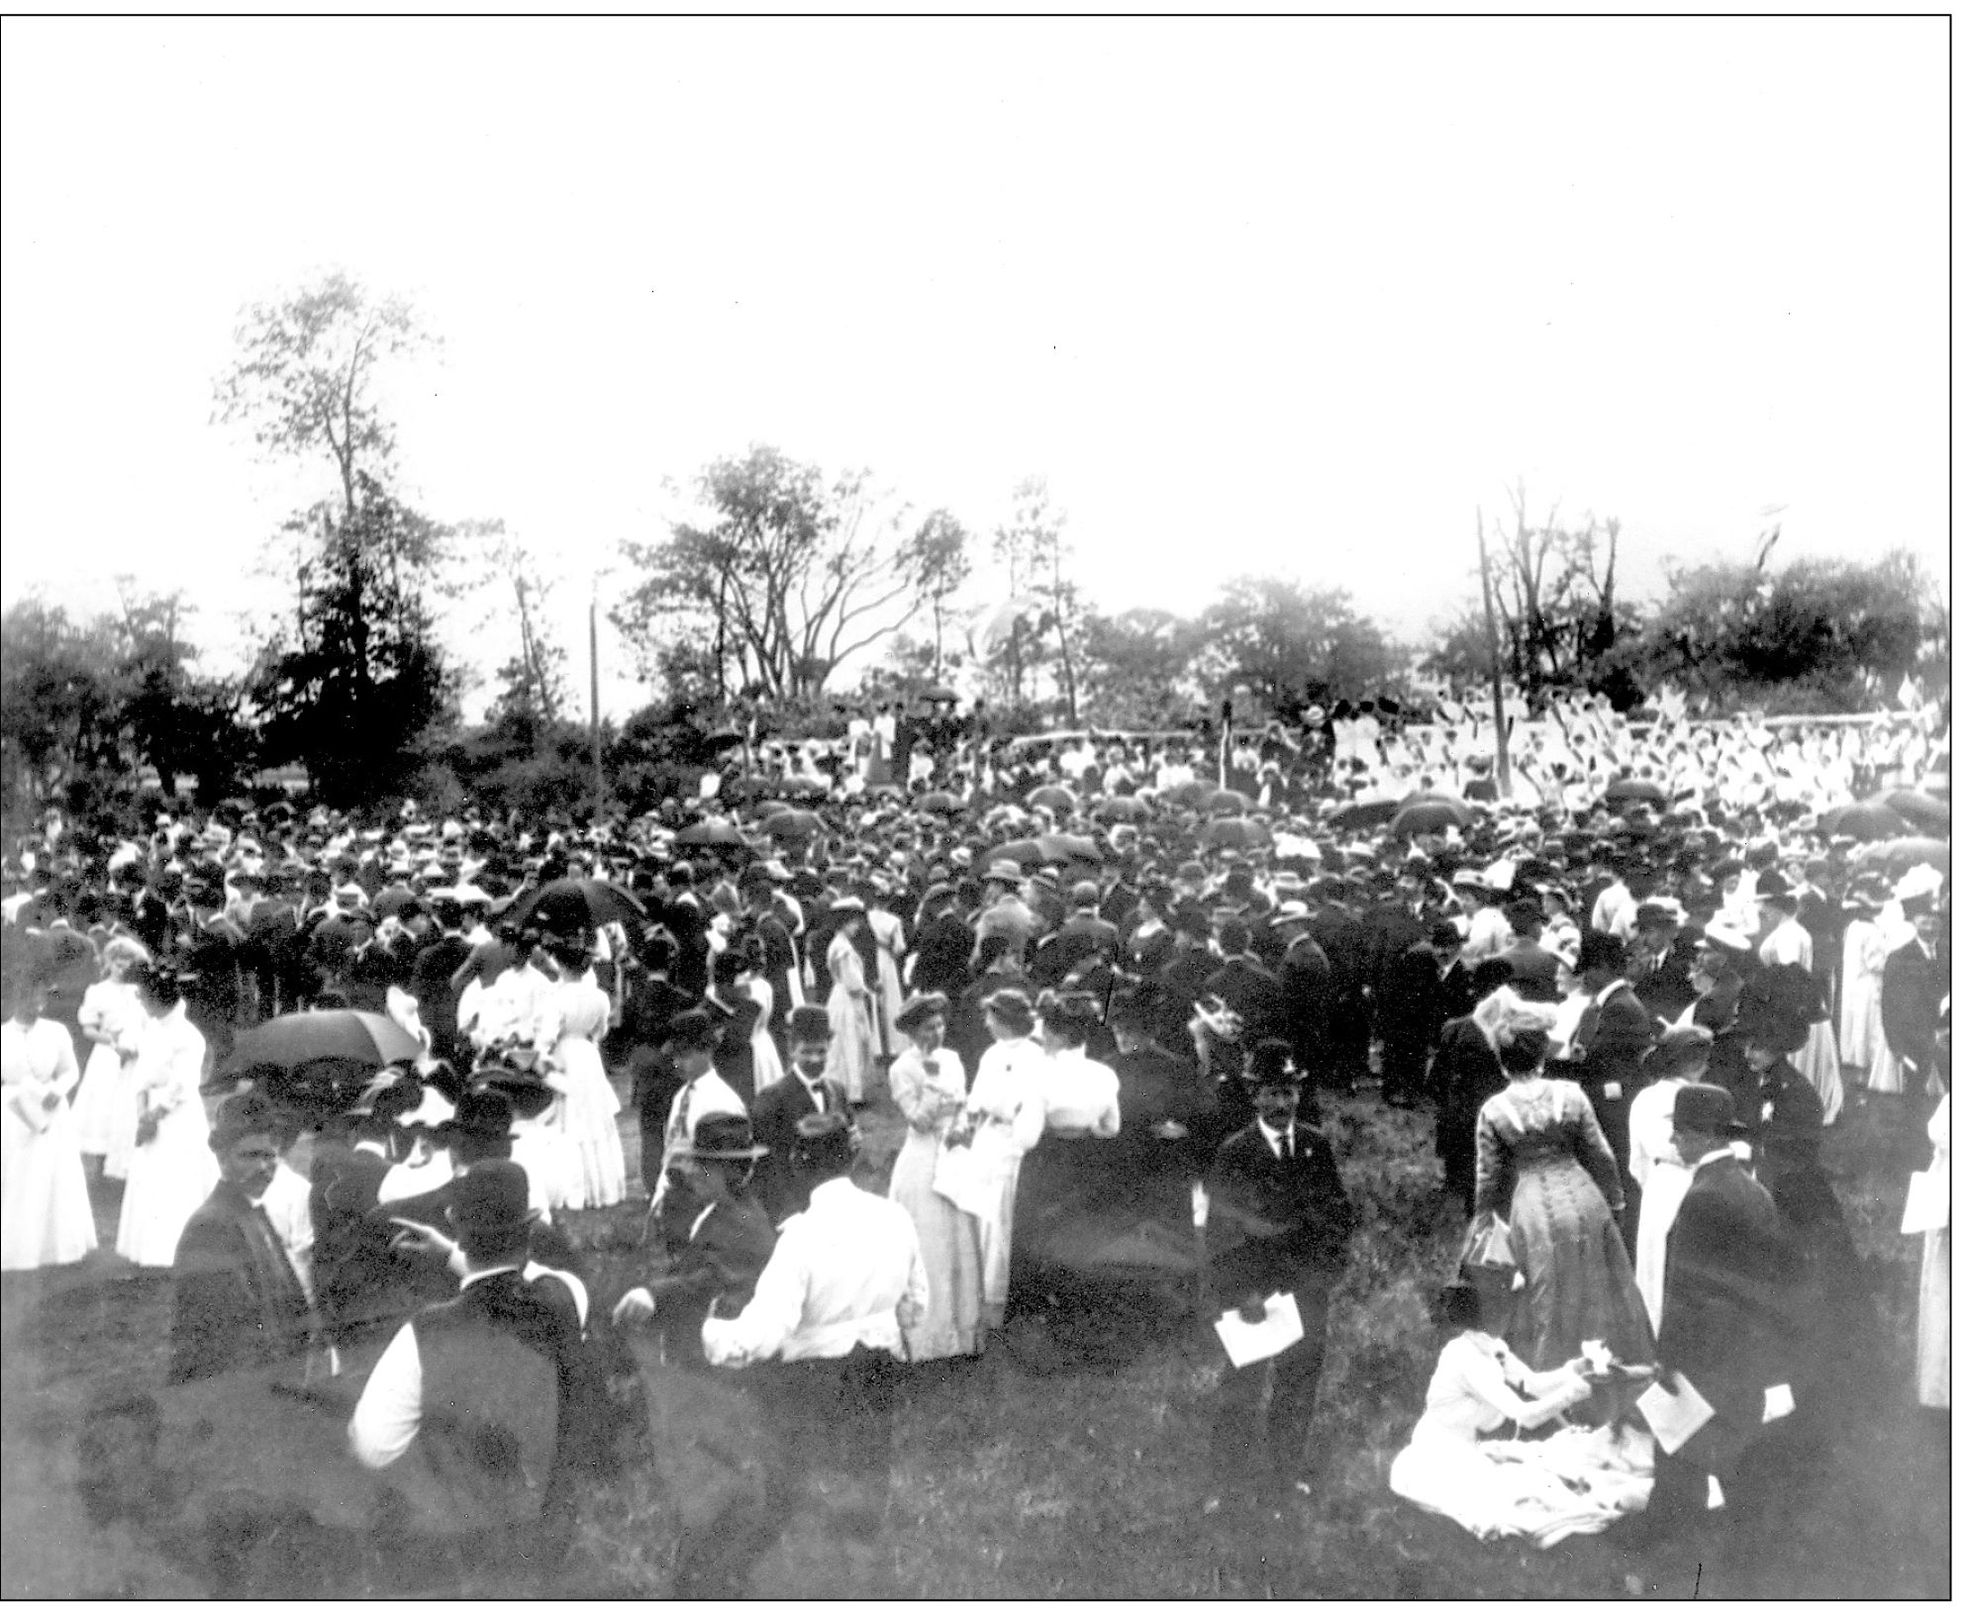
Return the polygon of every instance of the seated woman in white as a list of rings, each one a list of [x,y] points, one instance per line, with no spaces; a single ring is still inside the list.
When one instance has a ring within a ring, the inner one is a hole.
[[[1482,1330],[1475,1288],[1456,1282],[1437,1294],[1434,1316],[1437,1331],[1447,1337],[1427,1392],[1425,1412],[1389,1470],[1394,1493],[1456,1522],[1481,1539],[1525,1536],[1544,1548],[1567,1536],[1603,1530],[1624,1513],[1643,1510],[1652,1484],[1651,1443],[1644,1431],[1615,1417],[1601,1427],[1568,1426],[1546,1440],[1484,1439],[1509,1425],[1519,1430],[1538,1430],[1587,1405],[1604,1374],[1583,1356],[1547,1373],[1530,1371],[1499,1338]]]

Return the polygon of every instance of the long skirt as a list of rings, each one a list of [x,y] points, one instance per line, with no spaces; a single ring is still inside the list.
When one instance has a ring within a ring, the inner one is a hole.
[[[1510,1212],[1511,1246],[1525,1284],[1518,1293],[1505,1339],[1513,1351],[1535,1372],[1556,1368],[1579,1354],[1582,1341],[1603,1340],[1620,1361],[1638,1364],[1654,1360],[1652,1335],[1629,1258],[1610,1208],[1585,1170],[1569,1157],[1554,1156],[1535,1163],[1519,1173]]]
[[[73,1104],[76,1143],[81,1154],[108,1157],[127,1128],[123,1141],[125,1148],[133,1140],[137,1117],[136,1091],[125,1074],[121,1056],[108,1045],[98,1043],[90,1051]]]
[[[618,1204],[626,1195],[626,1165],[616,1119],[622,1105],[605,1073],[597,1045],[583,1036],[562,1039],[555,1049],[570,1086],[560,1108],[563,1128],[568,1144],[568,1197],[564,1204],[577,1210]]]
[[[180,1109],[165,1115],[150,1143],[135,1146],[130,1160],[115,1249],[119,1254],[143,1267],[171,1267],[185,1223],[210,1194],[219,1179],[218,1161],[209,1146],[202,1113]]]
[[[1921,1406],[1949,1410],[1951,1405],[1950,1363],[1951,1285],[1950,1254],[1950,1227],[1929,1230],[1924,1237],[1919,1293],[1917,1343],[1917,1398]]]
[[[831,1033],[825,1075],[842,1085],[851,1105],[865,1104],[871,1097],[876,1049],[876,1036],[871,992],[857,996],[842,986],[832,989],[826,1005]]]
[[[1795,1058],[1795,1063],[1817,1092],[1824,1107],[1824,1123],[1829,1124],[1835,1120],[1842,1109],[1844,1091],[1838,1052],[1831,1024],[1828,1020],[1812,1024],[1805,1045]]]
[[[910,1131],[896,1159],[889,1183],[888,1196],[908,1211],[917,1228],[929,1289],[929,1301],[920,1320],[905,1331],[909,1359],[918,1362],[978,1352],[982,1341],[981,1311],[983,1282],[978,1220],[935,1192],[933,1185],[939,1143],[935,1135]]]
[[[45,1128],[36,1134],[9,1104],[0,1109],[0,1122],[4,1122],[4,1178],[0,1178],[0,1270],[22,1271],[77,1262],[97,1247],[97,1237],[71,1111],[63,1102],[54,1109]]]

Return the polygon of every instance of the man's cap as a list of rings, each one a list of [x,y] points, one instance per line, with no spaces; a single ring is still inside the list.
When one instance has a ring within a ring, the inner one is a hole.
[[[1069,902],[1077,908],[1096,907],[1100,900],[1100,890],[1097,882],[1082,880],[1072,885],[1069,894]]]

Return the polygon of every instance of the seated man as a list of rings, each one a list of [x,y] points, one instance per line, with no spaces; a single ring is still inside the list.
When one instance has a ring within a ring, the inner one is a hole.
[[[262,1096],[250,1092],[229,1097],[220,1107],[209,1139],[220,1166],[220,1181],[186,1224],[173,1259],[175,1307],[169,1380],[175,1384],[304,1354],[313,1321],[308,1300],[283,1243],[261,1205],[279,1162],[275,1109]]]
[[[453,1534],[475,1530],[512,1537],[526,1555],[551,1562],[564,1550],[570,1531],[579,1438],[581,1355],[587,1311],[587,1291],[572,1274],[528,1266],[530,1217],[525,1171],[510,1161],[480,1161],[453,1183],[449,1220],[458,1235],[453,1266],[463,1269],[457,1298],[425,1309],[400,1328],[370,1375],[348,1428],[350,1447],[365,1467],[392,1471],[392,1482],[405,1499],[409,1526]]]

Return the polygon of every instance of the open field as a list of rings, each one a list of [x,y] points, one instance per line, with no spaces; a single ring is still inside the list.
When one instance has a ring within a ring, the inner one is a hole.
[[[883,1592],[942,1597],[1597,1597],[1625,1595],[1626,1559],[1610,1537],[1573,1540],[1546,1554],[1508,1544],[1486,1546],[1392,1498],[1385,1470],[1418,1413],[1433,1358],[1424,1318],[1425,1295],[1447,1270],[1460,1225],[1439,1209],[1428,1119],[1363,1097],[1330,1103],[1325,1120],[1362,1219],[1350,1275],[1335,1299],[1321,1422],[1325,1475],[1319,1495],[1280,1511],[1232,1509],[1203,1518],[1215,1340],[1192,1324],[1146,1328],[1118,1357],[1056,1366],[997,1344],[978,1361],[926,1367],[910,1378],[898,1411],[890,1525],[876,1575],[802,1571],[799,1537],[785,1538],[753,1586],[787,1596]],[[4,1359],[4,1589],[6,1596],[185,1596],[210,1589],[193,1564],[126,1525],[92,1526],[75,1491],[73,1428],[83,1404],[103,1382],[161,1379],[169,1308],[168,1279],[134,1277],[103,1254],[38,1286],[8,1275]],[[1887,1333],[1878,1400],[1797,1526],[1801,1544],[1751,1590],[1779,1596],[1938,1596],[1948,1591],[1948,1462],[1942,1427],[1910,1404],[1918,1243],[1896,1234],[1907,1169],[1922,1160],[1892,1099],[1850,1107],[1828,1151]],[[570,1597],[669,1595],[674,1525],[658,1474],[639,1469],[593,1498],[558,1588]],[[572,1230],[594,1256],[591,1284],[601,1314],[638,1272],[637,1211],[622,1208],[577,1219]],[[358,1547],[341,1565],[290,1585],[368,1596],[391,1589],[368,1575]],[[864,1172],[881,1178],[900,1136],[891,1111],[868,1115]],[[432,1594],[507,1595],[511,1587],[466,1576],[427,1583]]]

